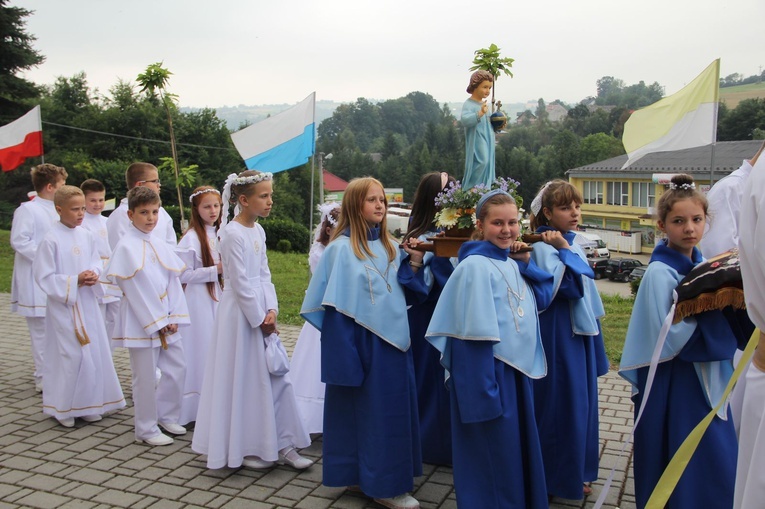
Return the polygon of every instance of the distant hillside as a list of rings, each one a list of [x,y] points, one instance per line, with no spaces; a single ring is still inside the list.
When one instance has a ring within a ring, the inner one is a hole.
[[[720,88],[720,100],[726,104],[731,109],[735,108],[742,100],[754,98],[765,98],[765,82],[760,83],[754,83],[730,87]]]

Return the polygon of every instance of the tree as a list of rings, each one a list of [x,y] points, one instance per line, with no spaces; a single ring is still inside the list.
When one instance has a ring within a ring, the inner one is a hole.
[[[488,48],[479,49],[474,52],[475,57],[473,61],[473,66],[468,70],[472,71],[481,70],[488,71],[494,77],[494,85],[492,88],[492,105],[495,105],[495,95],[496,83],[500,75],[503,74],[513,77],[513,73],[510,70],[514,62],[514,58],[500,58],[500,49],[497,45],[492,43]]]
[[[35,84],[17,76],[18,73],[35,67],[44,61],[44,57],[32,47],[32,42],[37,39],[26,32],[25,26],[26,22],[24,18],[30,15],[33,11],[17,7],[7,7],[7,0],[0,0],[0,58],[0,112],[11,117],[7,120],[12,120],[28,108],[23,102],[39,96],[40,90]]]
[[[169,77],[173,74],[167,69],[162,67],[162,61],[148,66],[145,72],[138,75],[137,80],[138,84],[142,87],[140,92],[147,92],[150,97],[155,97],[158,93],[160,102],[163,104],[166,112],[170,138],[174,172],[176,181],[180,181],[178,159],[171,110],[175,110],[175,95],[166,93]],[[185,227],[184,210],[181,190],[180,186],[176,186],[178,201],[180,208],[181,227]]]

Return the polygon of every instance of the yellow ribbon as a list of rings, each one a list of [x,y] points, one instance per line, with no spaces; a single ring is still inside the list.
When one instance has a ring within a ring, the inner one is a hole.
[[[663,509],[666,505],[678,482],[707,429],[719,410],[726,401],[734,386],[749,364],[759,340],[760,333],[759,329],[755,329],[734,372],[731,377],[719,402],[692,431],[686,438],[674,455],[662,475],[646,505],[646,509]]]

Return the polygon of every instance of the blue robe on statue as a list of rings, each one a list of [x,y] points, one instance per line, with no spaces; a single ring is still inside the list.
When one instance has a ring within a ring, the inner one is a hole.
[[[369,245],[376,257],[359,259],[354,255],[348,236],[339,237],[328,245],[310,282],[300,314],[321,332],[321,358],[322,380],[326,385],[323,444],[323,485],[334,487],[358,485],[364,493],[373,498],[390,498],[412,491],[414,477],[422,475],[422,468],[415,384],[404,293],[396,278],[400,255],[390,264],[376,227],[368,235]]]
[[[548,368],[547,377],[533,381],[536,417],[543,452],[548,493],[553,496],[575,500],[583,499],[583,484],[597,479],[599,459],[599,423],[597,378],[607,373],[609,368],[602,336],[599,319],[605,314],[599,294],[593,280],[594,274],[586,261],[586,256],[580,246],[574,244],[575,232],[563,233],[571,248],[560,250],[541,242],[535,243],[532,258],[540,268],[554,275],[554,297],[551,304],[539,314],[540,327]],[[550,227],[540,227],[537,232],[547,231]]]
[[[662,350],[650,394],[634,437],[634,467],[636,501],[639,508],[644,507],[670,460],[688,435],[718,402],[733,371],[732,359],[739,341],[745,344],[747,337],[738,326],[732,330],[728,314],[721,311],[711,311],[689,317],[671,327]],[[686,274],[702,260],[700,251],[695,248],[691,259],[668,247],[665,240],[656,246],[636,297],[629,326],[619,373],[633,385],[633,400],[636,414],[642,402],[651,357],[663,323],[671,308],[673,291]],[[730,411],[726,403],[712,421],[669,500],[666,507],[674,509],[706,508],[712,509],[732,508],[738,446]]]
[[[424,267],[415,274],[408,263],[408,255],[403,259],[398,272],[398,280],[404,287],[407,303],[411,306],[408,311],[410,333],[412,340],[412,348],[419,414],[420,437],[422,448],[422,460],[428,463],[440,465],[452,465],[451,424],[449,394],[444,384],[445,376],[444,369],[440,362],[440,353],[424,337],[442,290],[453,271],[454,267],[450,258],[435,256],[428,251],[423,258]],[[430,232],[419,237],[423,241],[430,237],[434,236],[437,232]]]
[[[465,130],[465,151],[466,155],[465,170],[461,185],[463,189],[469,189],[482,183],[489,187],[496,177],[495,170],[495,136],[488,114],[478,117],[478,113],[484,104],[469,97],[463,105],[460,120]]]
[[[536,310],[548,304],[552,296],[552,277],[534,265],[507,259],[508,252],[484,241],[464,243],[459,253],[460,262],[445,286],[435,309],[426,337],[442,353],[441,362],[447,371],[451,402],[454,483],[458,506],[462,508],[505,509],[548,508],[548,503],[540,445],[535,422],[531,378],[545,377],[546,369]]]

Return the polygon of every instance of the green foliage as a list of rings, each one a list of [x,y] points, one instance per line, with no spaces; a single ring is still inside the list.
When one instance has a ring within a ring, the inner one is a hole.
[[[610,364],[612,368],[617,368],[620,363],[629,320],[631,315],[634,302],[632,298],[624,297],[617,295],[601,295],[606,314],[601,323],[606,351]]]
[[[639,83],[627,86],[623,80],[614,78],[613,76],[605,76],[597,81],[597,96],[595,103],[599,105],[606,105],[622,107],[633,109],[641,108],[649,105],[657,101],[663,97],[664,93],[663,87],[657,82],[647,85],[641,80]]]
[[[765,99],[759,98],[741,100],[735,109],[731,110],[721,105],[718,115],[718,141],[731,141],[755,139],[755,129],[765,129]]]
[[[10,245],[10,231],[3,229],[0,232],[0,292],[5,293],[9,293],[11,290],[11,285],[14,256],[14,252]]]
[[[634,298],[636,296],[642,280],[642,278],[637,279],[629,281],[630,286],[631,294]]]
[[[292,221],[286,220],[265,218],[259,221],[266,234],[266,247],[271,250],[276,250],[280,240],[286,240],[290,242],[291,248],[300,253],[307,253],[309,249],[310,237],[309,230],[305,227]]]
[[[287,253],[291,251],[292,247],[291,243],[289,240],[285,239],[281,239],[277,242],[276,249],[276,250],[282,253]]]
[[[40,90],[35,84],[18,76],[20,74],[42,63],[44,58],[31,44],[37,39],[26,31],[26,19],[33,11],[18,7],[7,7],[7,0],[0,0],[0,61],[0,123],[5,123],[12,120],[30,108],[26,102],[39,96]]]
[[[475,51],[474,54],[473,66],[469,68],[470,71],[483,70],[490,72],[494,78],[494,85],[492,88],[492,103],[494,103],[494,92],[496,84],[501,74],[506,74],[513,78],[513,74],[510,70],[515,59],[507,57],[503,58],[499,55],[501,50],[497,45],[492,43],[488,48],[483,48]]]
[[[277,322],[292,325],[301,325],[305,323],[299,313],[310,278],[310,272],[306,254],[290,253],[283,253],[275,251],[268,251],[268,258],[272,281],[276,288],[279,306],[279,312]]]
[[[172,223],[178,237],[180,237],[184,233],[181,229],[181,221],[180,208],[176,205],[163,205],[163,207],[168,213],[172,220]],[[190,207],[184,207],[184,217],[190,217],[191,212]]]

